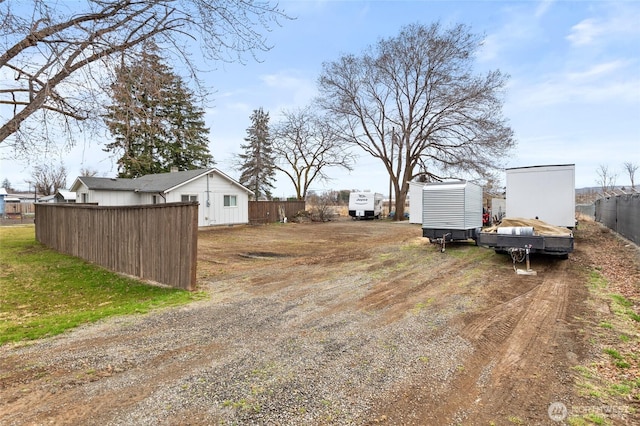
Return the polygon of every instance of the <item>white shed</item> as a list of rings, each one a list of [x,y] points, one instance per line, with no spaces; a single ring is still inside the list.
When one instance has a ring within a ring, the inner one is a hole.
[[[76,203],[91,203],[105,206],[153,204],[195,201],[199,202],[198,226],[245,224],[249,222],[248,213],[248,201],[253,192],[219,170],[214,168],[147,175],[135,179],[90,177],[78,177],[70,189],[77,194]]]

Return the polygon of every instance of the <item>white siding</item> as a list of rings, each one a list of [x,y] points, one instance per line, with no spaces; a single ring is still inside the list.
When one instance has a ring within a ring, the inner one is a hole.
[[[97,202],[98,205],[105,206],[134,205],[143,204],[141,200],[141,194],[130,191],[118,191],[96,190],[89,190],[89,202]]]
[[[199,212],[198,225],[202,226],[236,224],[245,224],[249,222],[248,215],[248,194],[240,187],[215,173],[211,173],[173,190],[166,194],[167,202],[180,202],[182,199],[182,195],[196,195],[200,205]],[[237,206],[233,207],[224,207],[224,195],[235,195],[237,199]]]
[[[82,194],[88,194],[88,202],[104,206],[152,204],[154,195],[158,197],[158,203],[173,202],[182,202],[182,195],[195,195],[199,203],[198,226],[237,224],[245,224],[249,222],[248,213],[248,194],[245,189],[215,172],[199,177],[199,178],[178,187],[162,195],[158,194],[127,191],[90,190],[83,184],[76,190],[77,202],[82,202]],[[232,207],[224,207],[224,195],[236,195],[237,205]]]

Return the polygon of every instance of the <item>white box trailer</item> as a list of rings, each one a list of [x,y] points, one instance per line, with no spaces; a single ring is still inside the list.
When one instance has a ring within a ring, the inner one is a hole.
[[[455,182],[426,183],[423,189],[423,218],[422,222],[423,236],[428,238],[432,241],[458,241],[472,239],[479,233],[482,227],[483,201],[482,187],[471,182],[465,181],[453,181]]]
[[[380,193],[362,192],[355,191],[350,193],[348,211],[350,216],[354,219],[379,219],[382,214],[384,196]]]
[[[506,209],[509,218],[539,219],[551,225],[571,228],[575,227],[575,164],[566,164],[564,165],[547,165],[512,168],[506,169]]]
[[[523,253],[540,253],[561,256],[565,258],[573,251],[574,241],[572,232],[568,229],[575,227],[575,164],[548,165],[512,168],[506,170],[506,208],[507,216],[500,225],[509,222],[531,222],[539,224],[532,226],[511,226],[507,224],[505,229],[498,228],[481,232],[476,239],[478,245],[493,248],[499,252],[509,252],[514,259]],[[545,229],[547,225],[563,229],[568,232],[549,232]]]

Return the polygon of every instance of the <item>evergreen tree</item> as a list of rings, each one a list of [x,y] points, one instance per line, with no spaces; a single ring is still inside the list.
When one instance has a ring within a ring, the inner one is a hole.
[[[104,150],[121,156],[118,160],[119,177],[132,178],[148,174],[167,172],[174,166],[179,170],[185,170],[208,167],[214,163],[208,148],[207,131],[203,117],[205,112],[194,105],[194,94],[185,87],[181,78],[172,72],[159,55],[157,45],[147,44],[141,53],[140,60],[136,63],[121,66],[117,71],[116,81],[111,88],[114,101],[104,119],[115,140],[107,145]]]
[[[246,144],[240,145],[245,153],[239,154],[241,175],[239,181],[243,185],[252,190],[257,201],[263,195],[270,199],[272,196],[273,182],[275,175],[275,161],[272,146],[272,142],[269,131],[269,114],[264,112],[262,108],[257,109],[259,110],[254,110],[250,118],[252,124],[247,130]]]
[[[3,182],[2,183],[2,188],[3,188],[8,192],[14,191],[9,180],[7,179],[9,178],[4,178]]]

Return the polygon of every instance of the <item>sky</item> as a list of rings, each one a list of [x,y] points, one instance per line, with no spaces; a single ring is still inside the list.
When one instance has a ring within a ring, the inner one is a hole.
[[[213,95],[205,110],[205,121],[210,130],[210,148],[219,169],[237,180],[239,173],[234,167],[234,158],[241,150],[252,112],[261,107],[270,114],[271,122],[278,121],[281,113],[311,104],[317,95],[317,82],[323,63],[337,60],[344,54],[359,54],[382,38],[395,37],[407,24],[440,22],[444,26],[467,24],[472,32],[484,36],[484,43],[476,58],[475,68],[479,74],[496,69],[509,75],[503,112],[515,134],[517,146],[506,159],[507,168],[551,164],[576,164],[576,188],[596,186],[598,166],[604,165],[615,175],[617,185],[630,185],[629,176],[623,168],[623,162],[640,163],[640,1],[531,1],[378,1],[340,0],[306,1],[280,1],[279,6],[293,20],[285,20],[265,36],[273,49],[258,54],[258,61],[248,59],[245,64],[219,64],[216,69],[201,76]],[[326,169],[331,181],[313,183],[310,189],[318,191],[350,189],[367,190],[389,194],[389,179],[380,161],[356,149],[358,157],[354,170]],[[82,167],[97,170],[99,176],[113,177],[117,174],[116,161],[101,149],[109,140],[105,137],[79,141],[74,149],[49,160],[55,163],[62,161],[69,172],[67,182],[70,187]],[[14,161],[1,152],[0,179],[8,178],[14,188],[27,190],[33,163]],[[273,196],[286,197],[295,194],[293,184],[278,173]],[[636,181],[640,181],[640,172],[636,172]]]

